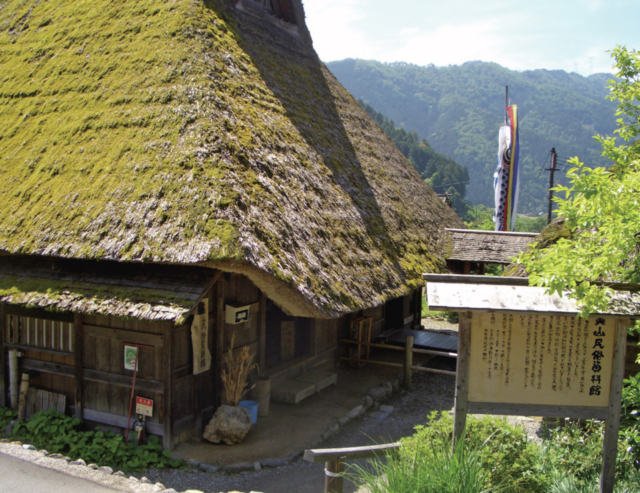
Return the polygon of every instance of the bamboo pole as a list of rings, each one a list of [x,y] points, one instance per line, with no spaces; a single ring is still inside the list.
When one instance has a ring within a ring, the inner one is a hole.
[[[334,461],[328,462],[325,463],[325,493],[343,493],[343,478],[342,474],[344,471],[344,463],[341,459],[343,458],[339,458]]]

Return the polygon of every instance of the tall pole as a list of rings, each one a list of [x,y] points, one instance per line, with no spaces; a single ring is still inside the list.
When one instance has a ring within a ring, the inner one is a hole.
[[[505,111],[504,122],[505,126],[509,124],[507,116],[508,100],[508,86],[505,86]]]
[[[551,148],[551,166],[549,170],[550,172],[549,192],[548,213],[548,225],[551,221],[552,213],[552,203],[553,193],[552,189],[554,184],[554,175],[556,168],[557,155],[555,148]]]

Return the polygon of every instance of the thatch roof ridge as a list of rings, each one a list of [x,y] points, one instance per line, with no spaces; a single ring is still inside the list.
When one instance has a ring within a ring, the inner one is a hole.
[[[319,61],[300,22],[301,2],[292,0],[298,20],[297,34],[248,10],[196,0],[143,0],[133,3],[14,0],[0,11],[0,180],[0,250],[12,253],[125,261],[203,264],[245,272],[286,310],[304,316],[333,316],[378,304],[420,285],[422,272],[443,270],[442,227],[463,225],[453,212],[441,203],[397,149]]]

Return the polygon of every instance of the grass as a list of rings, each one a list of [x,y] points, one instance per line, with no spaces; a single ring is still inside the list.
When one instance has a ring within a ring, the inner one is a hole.
[[[478,449],[470,448],[461,441],[453,452],[451,446],[440,443],[420,454],[415,451],[401,452],[391,456],[384,462],[378,460],[371,462],[371,469],[367,469],[357,465],[351,466],[351,475],[357,485],[366,488],[372,493],[456,493],[460,492],[479,493],[485,491],[486,478],[487,474],[482,466]]]

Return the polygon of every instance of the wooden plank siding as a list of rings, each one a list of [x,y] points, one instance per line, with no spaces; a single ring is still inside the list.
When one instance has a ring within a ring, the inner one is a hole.
[[[0,407],[7,407],[6,397],[7,389],[7,365],[5,353],[5,305],[0,303]]]
[[[108,416],[107,425],[114,426],[115,422],[122,422],[119,417],[127,418],[129,411],[133,370],[124,370],[124,344],[128,343],[152,346],[152,348],[139,348],[138,365],[134,395],[151,399],[154,403],[153,417],[147,418],[147,423],[156,423],[167,433],[164,425],[166,392],[164,366],[165,356],[164,351],[167,327],[173,327],[172,323],[163,321],[153,322],[131,320],[110,316],[87,316],[83,317],[81,354],[82,358],[81,370],[83,374],[83,408],[82,413],[85,419]],[[166,365],[171,369],[171,364]]]

